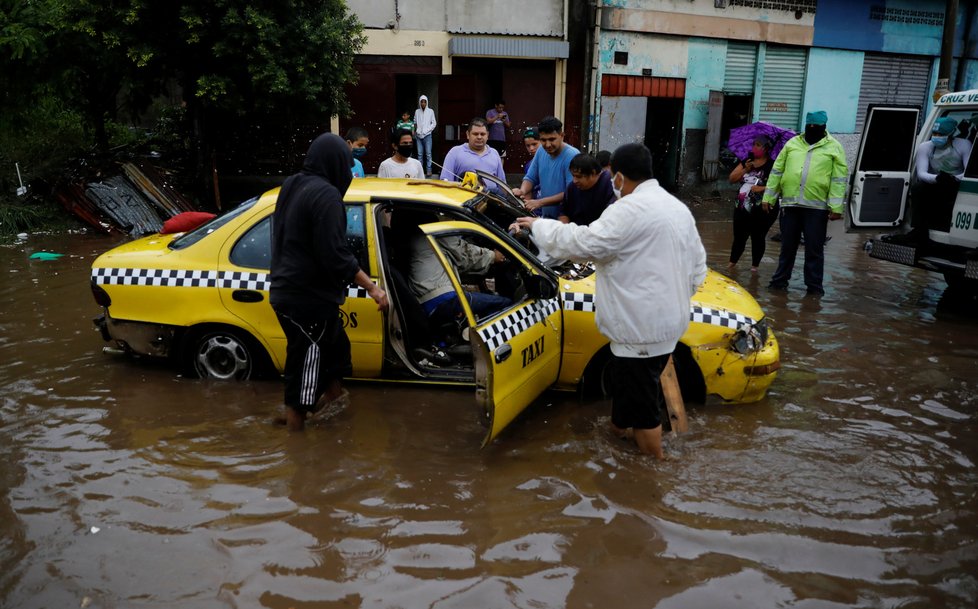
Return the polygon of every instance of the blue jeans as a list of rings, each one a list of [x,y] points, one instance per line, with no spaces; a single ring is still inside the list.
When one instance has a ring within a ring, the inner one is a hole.
[[[781,208],[781,249],[777,269],[771,279],[771,287],[786,288],[791,277],[800,240],[803,233],[805,240],[804,280],[809,291],[823,291],[824,248],[828,219],[828,210],[821,210],[791,206]]]
[[[429,134],[423,137],[418,137],[416,140],[418,159],[422,164],[425,169],[426,174],[431,174],[432,154],[432,134]]]
[[[503,296],[478,292],[466,292],[470,307],[478,320],[503,309],[512,304],[512,300]],[[460,301],[456,296],[439,304],[430,314],[432,320],[438,322],[450,321],[458,318],[463,313]]]

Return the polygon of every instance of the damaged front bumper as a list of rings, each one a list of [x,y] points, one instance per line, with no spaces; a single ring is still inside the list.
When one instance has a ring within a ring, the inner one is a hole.
[[[93,323],[106,342],[113,342],[118,347],[128,353],[158,358],[166,358],[171,356],[176,342],[176,328],[162,324],[117,320],[111,317],[107,311],[93,319]]]

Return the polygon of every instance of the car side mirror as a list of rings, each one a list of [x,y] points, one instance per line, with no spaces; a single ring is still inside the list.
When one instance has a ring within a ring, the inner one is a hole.
[[[548,300],[554,298],[557,294],[557,289],[554,283],[548,278],[542,275],[530,274],[525,280],[524,284],[528,295],[532,298],[538,300]]]

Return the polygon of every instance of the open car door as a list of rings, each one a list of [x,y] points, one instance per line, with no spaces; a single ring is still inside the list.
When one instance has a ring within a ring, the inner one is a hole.
[[[562,347],[562,311],[559,305],[556,280],[532,261],[522,257],[504,242],[482,227],[466,222],[425,223],[421,228],[452,281],[462,306],[464,330],[472,349],[475,370],[476,400],[481,410],[480,420],[488,429],[483,441],[484,447],[544,391],[556,382],[560,370]],[[510,303],[496,310],[477,315],[466,291],[465,278],[456,271],[457,249],[466,245],[496,250],[505,256],[505,262],[494,265],[495,283],[498,294],[510,299]]]
[[[904,221],[914,161],[915,142],[920,111],[917,107],[883,106],[870,105],[868,111],[852,176],[852,181],[847,203],[846,228],[850,233],[856,230],[898,226]]]

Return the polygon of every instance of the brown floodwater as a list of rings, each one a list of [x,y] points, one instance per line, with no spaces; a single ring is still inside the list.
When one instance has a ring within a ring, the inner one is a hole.
[[[944,295],[941,277],[868,259],[857,237],[831,225],[824,299],[805,298],[798,265],[791,293],[766,291],[779,244],[771,242],[759,278],[751,277],[745,259],[736,277],[758,297],[781,341],[783,369],[767,398],[757,404],[689,406],[691,432],[665,441],[673,460],[655,464],[603,431],[610,405],[569,394],[546,394],[486,449],[478,449],[481,436],[471,392],[380,384],[352,384],[353,406],[325,424],[294,436],[269,422],[282,395],[278,382],[212,383],[179,377],[169,368],[107,355],[90,319],[99,313],[88,287],[92,259],[121,239],[87,235],[36,236],[0,248],[0,450],[0,608],[132,607],[188,608],[247,607],[481,608],[956,607],[972,609],[978,601],[978,398],[978,315]],[[724,213],[700,213],[700,225],[712,268],[724,268],[730,227]],[[55,262],[28,259],[42,249],[66,254]]]

